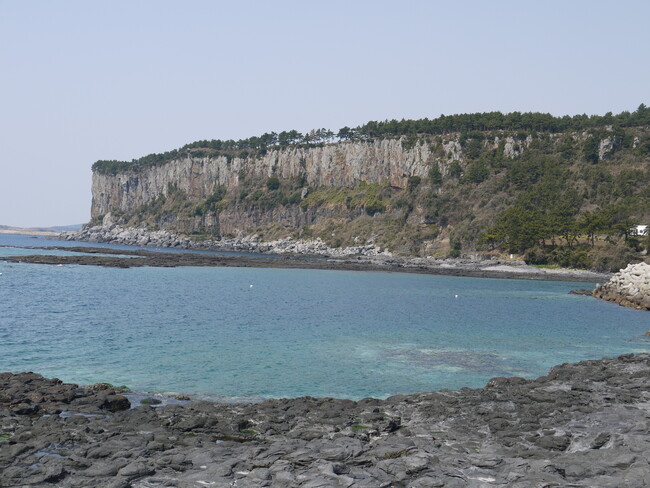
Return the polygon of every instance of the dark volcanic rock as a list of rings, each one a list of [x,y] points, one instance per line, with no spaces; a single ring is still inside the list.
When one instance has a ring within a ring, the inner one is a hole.
[[[576,295],[588,296],[592,296],[593,294],[593,290],[583,289],[574,289],[576,290],[572,290],[568,293]]]
[[[100,408],[111,411],[112,412],[116,412],[129,409],[131,405],[128,399],[122,395],[110,394],[104,397],[103,401],[100,406]]]
[[[559,366],[537,380],[494,378],[485,388],[394,396],[386,400],[367,399],[357,402],[327,398],[305,398],[270,400],[255,404],[226,405],[203,402],[157,407],[146,405],[113,413],[105,405],[125,405],[111,385],[83,388],[29,373],[0,375],[0,486],[110,487],[197,486],[367,487],[390,486],[418,487],[549,486],[645,486],[650,478],[650,440],[647,435],[650,400],[650,354],[640,354]],[[34,413],[28,406],[39,406]]]
[[[168,253],[145,250],[120,250],[104,248],[76,247],[46,247],[34,249],[55,249],[79,254],[71,255],[40,254],[16,256],[0,256],[2,261],[13,262],[57,265],[74,264],[126,268],[147,266],[156,267],[198,266],[221,267],[246,267],[375,271],[390,271],[455,276],[544,280],[577,281],[593,282],[608,279],[609,275],[587,271],[573,270],[542,270],[538,268],[527,266],[522,262],[504,262],[497,260],[483,260],[443,259],[389,256],[344,256],[315,259],[309,254],[286,254],[280,258],[267,256],[260,254],[256,256],[204,254],[198,253]]]

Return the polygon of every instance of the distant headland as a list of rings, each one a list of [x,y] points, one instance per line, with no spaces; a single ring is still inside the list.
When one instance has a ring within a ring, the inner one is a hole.
[[[642,103],[635,111],[591,116],[581,115],[558,117],[541,113],[498,112],[444,116],[433,119],[370,122],[355,128],[343,127],[338,132],[320,128],[304,134],[294,130],[234,141],[212,140],[197,141],[176,150],[125,161],[97,161],[93,166],[91,225],[101,225],[108,214],[111,225],[153,231],[163,230],[193,240],[245,239],[265,242],[288,239],[321,241],[331,248],[372,246],[397,255],[413,257],[454,258],[476,253],[514,255],[534,265],[569,267],[612,273],[630,263],[647,260],[650,232],[637,232],[650,222],[650,109]]]

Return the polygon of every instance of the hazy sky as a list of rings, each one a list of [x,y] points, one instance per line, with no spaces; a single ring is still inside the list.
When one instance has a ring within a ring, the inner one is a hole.
[[[133,159],[152,152],[166,151],[199,139],[238,139],[270,131],[355,126],[371,120],[432,117],[444,114],[490,111],[536,111],[564,114],[633,111],[642,101],[650,106],[650,3],[646,1],[385,1],[137,1],[0,0],[0,224],[22,226],[60,225],[87,222],[90,212],[91,164],[98,159]]]

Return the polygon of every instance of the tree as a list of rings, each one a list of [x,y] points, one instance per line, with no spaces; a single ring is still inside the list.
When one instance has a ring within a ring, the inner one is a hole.
[[[280,146],[286,146],[296,144],[303,140],[303,135],[299,132],[295,130],[285,131],[281,132],[278,136],[278,142]]]
[[[271,132],[269,133],[265,133],[261,136],[260,137],[261,144],[263,147],[267,147],[276,145],[278,142],[278,136],[275,132]]]
[[[317,142],[327,142],[331,141],[334,137],[334,133],[330,130],[323,128],[316,130],[316,138]]]
[[[353,138],[354,136],[354,131],[348,127],[346,126],[345,126],[338,131],[337,135],[338,139],[343,140],[349,140]]]
[[[510,252],[522,252],[541,242],[548,233],[546,220],[540,212],[533,210],[527,210],[519,205],[515,205],[498,214],[497,221],[494,227],[488,230],[488,240],[498,245],[500,244],[506,247]]]
[[[429,171],[428,175],[432,183],[438,185],[442,183],[442,173],[441,173],[437,163],[433,163],[430,168]]]
[[[475,183],[480,183],[485,180],[489,177],[489,171],[487,167],[484,162],[480,161],[471,163],[468,167],[465,177],[468,181]]]
[[[584,150],[584,156],[585,160],[594,164],[598,162],[599,158],[599,148],[600,142],[598,137],[594,134],[592,134],[585,143]]]
[[[459,258],[461,255],[462,246],[461,241],[456,239],[451,241],[451,248],[449,253],[449,257],[455,258]]]
[[[604,214],[596,212],[585,212],[578,222],[578,229],[587,236],[591,243],[592,248],[595,246],[595,235],[600,232],[604,231],[607,227],[608,220]]]

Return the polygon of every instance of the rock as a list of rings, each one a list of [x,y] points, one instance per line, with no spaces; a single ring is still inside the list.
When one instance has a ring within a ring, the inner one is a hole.
[[[168,184],[173,184],[192,199],[205,199],[214,193],[215,184],[226,187],[231,187],[239,183],[240,171],[249,176],[268,178],[275,171],[280,178],[306,178],[306,186],[317,187],[355,186],[364,181],[375,183],[387,183],[405,189],[409,174],[426,178],[434,154],[429,144],[418,142],[414,148],[405,149],[400,138],[369,141],[354,141],[343,144],[328,144],[320,146],[270,149],[265,155],[228,158],[224,156],[202,157],[183,156],[166,164],[147,167],[137,172],[130,171],[113,175],[94,172],[92,189],[93,201],[91,212],[93,217],[103,216],[116,209],[127,213],[151,201],[160,195],[168,195]],[[439,158],[442,166],[454,160],[464,161],[463,150],[457,134],[444,137],[445,155]],[[224,234],[229,233],[236,234],[237,227],[230,228],[220,214],[218,224]],[[210,225],[212,217],[208,215],[202,220]],[[525,144],[513,141],[519,150]],[[108,223],[114,222],[112,216]]]
[[[149,397],[141,400],[140,403],[146,405],[158,405],[162,403],[163,402],[159,399]]]
[[[632,454],[621,454],[621,455],[607,459],[606,464],[610,467],[620,469],[624,469],[630,467],[637,460],[637,456]]]
[[[131,407],[130,401],[125,396],[121,395],[109,394],[104,397],[103,401],[100,405],[100,408],[114,412],[120,411],[127,410]]]
[[[614,143],[612,137],[608,136],[601,140],[599,142],[598,156],[599,160],[605,159],[612,151],[614,147]]]
[[[127,461],[123,459],[118,459],[113,461],[103,462],[98,462],[93,464],[81,473],[85,476],[91,477],[114,476],[127,464]]]
[[[650,265],[645,263],[640,263],[636,264],[629,264],[626,268],[621,270],[610,279],[607,283],[597,286],[593,293],[594,297],[599,298],[616,303],[620,305],[643,310],[650,310]]]
[[[128,228],[112,224],[108,226],[104,225],[86,227],[77,232],[68,232],[61,234],[61,238],[68,240],[157,247],[186,248],[213,250],[229,250],[277,254],[319,255],[341,257],[361,255],[368,257],[392,257],[391,253],[384,251],[374,244],[344,248],[330,248],[321,239],[305,240],[284,239],[267,242],[260,242],[255,235],[232,239],[194,241],[163,230],[151,232],[140,228]],[[108,389],[112,386],[105,384]]]
[[[126,465],[118,471],[119,475],[127,478],[140,477],[151,474],[155,471],[142,462],[138,461]]]
[[[566,435],[562,435],[558,436],[554,435],[546,435],[539,438],[536,442],[537,445],[545,449],[550,450],[555,450],[562,451],[566,450],[569,445],[571,441],[570,436]]]
[[[602,447],[610,440],[611,436],[609,433],[600,433],[592,442],[590,446],[591,449],[599,449]]]
[[[576,290],[572,290],[569,292],[570,294],[588,296],[592,296],[593,292],[592,290],[582,289],[574,289]]]
[[[124,228],[114,225],[109,228],[101,226],[88,226],[76,233],[65,233],[60,237],[70,240],[135,245],[142,245],[141,239],[147,235],[147,246],[192,248],[198,250],[225,251],[242,251],[261,254],[268,253],[280,254],[290,262],[274,259],[264,261],[264,267],[302,267],[328,269],[355,269],[376,270],[380,268],[396,271],[430,272],[436,274],[487,277],[523,278],[583,281],[593,282],[598,280],[609,279],[610,275],[585,271],[557,269],[542,270],[516,260],[501,261],[477,254],[457,259],[438,259],[431,257],[406,257],[396,256],[374,244],[371,238],[363,245],[340,248],[330,248],[322,240],[284,239],[262,243],[256,235],[214,240],[193,241],[164,231],[151,232],[140,228]],[[75,256],[70,259],[34,256],[8,257],[10,261],[19,258],[23,261],[54,264],[71,263],[124,267],[135,266],[192,266],[190,257],[202,261],[200,266],[227,266],[225,257],[208,262],[203,254],[180,254],[141,252],[143,259],[105,258],[97,256]],[[259,264],[263,258],[240,257],[227,258]],[[301,259],[302,256],[328,256],[331,259],[318,261]],[[90,252],[90,248],[83,248],[84,253]],[[160,254],[166,255],[163,260]]]
[[[99,487],[194,486],[288,486],[292,487],[487,486],[641,486],[650,475],[650,440],[647,435],[647,392],[650,388],[650,354],[633,354],[615,358],[556,366],[548,375],[534,380],[495,378],[485,388],[394,396],[386,400],[366,399],[359,401],[311,398],[279,399],[250,404],[216,404],[205,401],[159,407],[142,406],[117,412],[98,409],[115,395],[111,389],[78,388],[31,374],[0,373],[0,430],[10,436],[0,442],[0,486],[95,486]],[[29,398],[66,414],[16,415],[6,406]],[[75,391],[80,395],[72,400],[60,392]],[[77,408],[94,415],[79,415]],[[254,437],[242,433],[254,429]]]
[[[491,388],[498,388],[521,384],[526,382],[525,378],[517,377],[496,377],[491,379],[490,379],[486,385],[486,388],[490,389]]]

